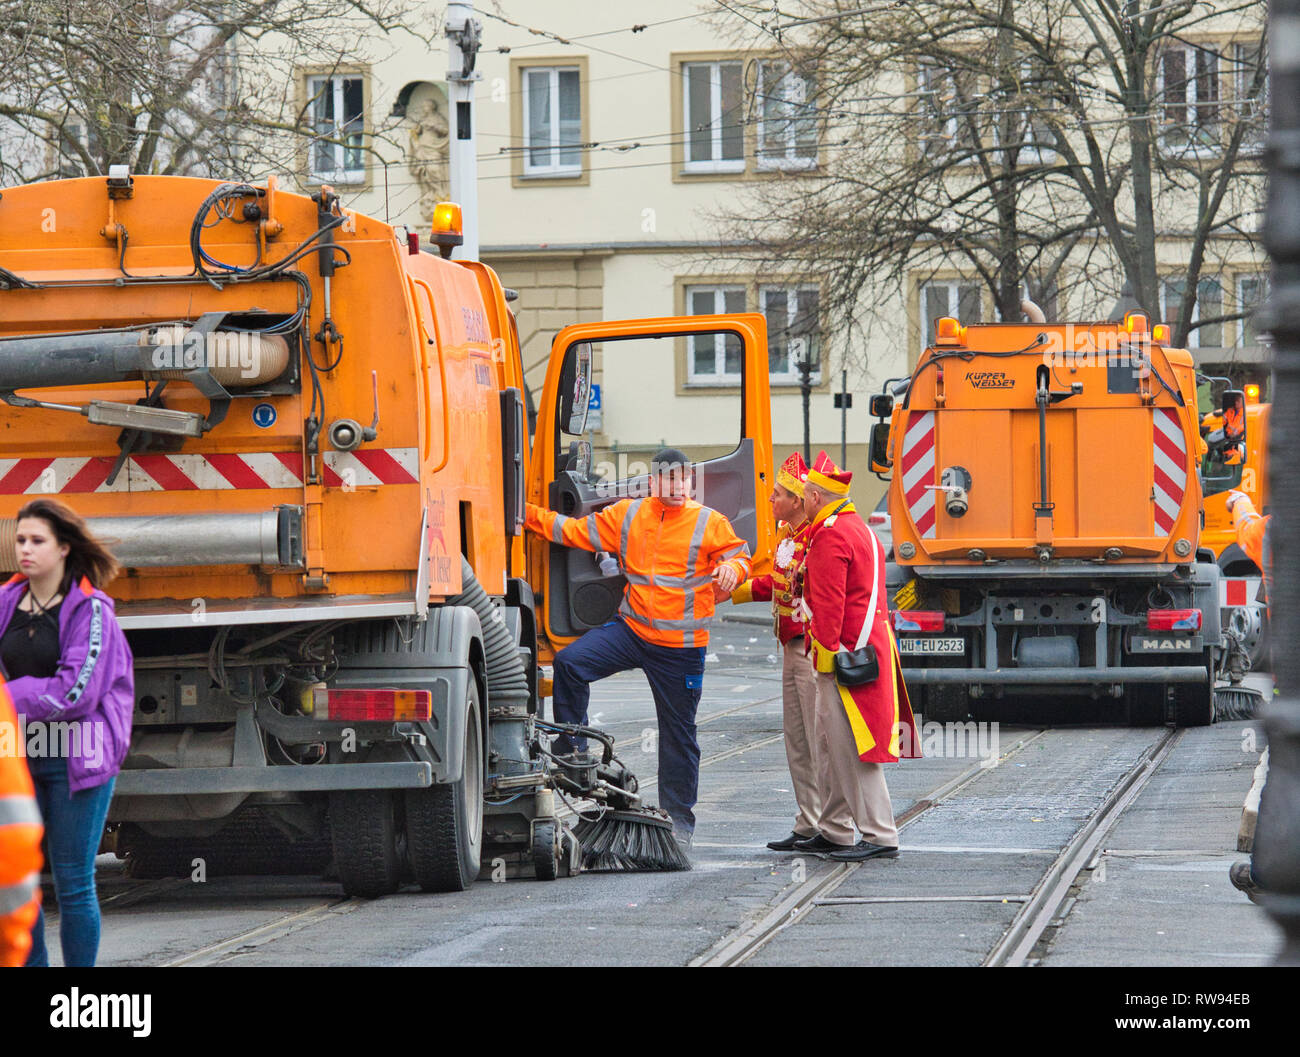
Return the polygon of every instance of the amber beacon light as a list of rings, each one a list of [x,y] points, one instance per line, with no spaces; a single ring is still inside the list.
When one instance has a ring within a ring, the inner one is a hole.
[[[462,212],[459,204],[451,202],[442,202],[435,206],[432,224],[432,241],[439,247],[441,255],[444,259],[450,258],[453,248],[464,243]]]

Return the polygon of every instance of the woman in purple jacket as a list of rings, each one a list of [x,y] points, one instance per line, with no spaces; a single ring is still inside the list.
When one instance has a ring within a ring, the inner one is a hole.
[[[20,571],[0,588],[0,658],[9,677],[8,688],[23,729],[28,761],[44,823],[60,913],[60,936],[65,966],[94,966],[98,950],[101,922],[94,879],[94,860],[102,835],[115,778],[128,749],[134,698],[133,661],[129,647],[114,615],[114,603],[101,589],[120,571],[117,561],[88,531],[85,522],[66,506],[49,498],[27,503],[17,514],[16,555]],[[29,966],[49,965],[42,912],[33,931]]]

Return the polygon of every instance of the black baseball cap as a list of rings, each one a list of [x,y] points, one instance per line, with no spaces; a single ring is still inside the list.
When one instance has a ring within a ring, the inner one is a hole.
[[[687,455],[679,449],[671,447],[666,447],[661,449],[652,457],[650,465],[652,474],[661,474],[676,467],[685,470],[690,470],[691,462]]]

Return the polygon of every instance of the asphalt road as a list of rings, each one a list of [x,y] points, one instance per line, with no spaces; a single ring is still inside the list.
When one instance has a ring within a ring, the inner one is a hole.
[[[724,621],[715,627],[698,722],[703,764],[692,872],[670,874],[587,874],[551,882],[482,880],[465,894],[431,895],[411,889],[374,901],[344,899],[337,885],[310,876],[133,882],[110,856],[99,859],[103,965],[687,965],[762,917],[824,863],[765,849],[766,841],[791,829],[793,802],[781,738],[780,668],[775,643],[761,626]],[[1112,727],[1000,727],[972,740],[950,734],[945,747],[931,734],[926,758],[888,767],[890,791],[898,815],[959,775],[972,776],[968,784],[916,817],[901,833],[902,857],[865,864],[756,950],[746,965],[980,965],[1058,853],[1163,731]],[[1253,723],[1234,722],[1186,732],[1111,833],[1060,926],[1050,931],[1036,957],[1045,965],[1243,965],[1268,963],[1279,942],[1269,918],[1228,884],[1238,819],[1263,740]],[[594,687],[591,717],[630,747],[625,756],[654,800],[655,755],[641,751],[642,734],[654,728],[653,705],[642,675],[629,672]]]

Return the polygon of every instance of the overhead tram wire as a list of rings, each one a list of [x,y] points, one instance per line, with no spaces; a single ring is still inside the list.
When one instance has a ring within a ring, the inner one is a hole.
[[[636,24],[630,27],[626,26],[615,29],[573,36],[566,38],[570,41],[581,41],[601,37],[627,33],[637,34],[646,30],[668,24],[704,17],[711,12],[698,12],[690,14],[643,24]],[[509,47],[509,52],[544,46],[542,42],[533,42]]]

